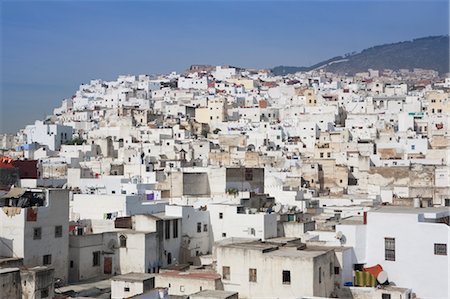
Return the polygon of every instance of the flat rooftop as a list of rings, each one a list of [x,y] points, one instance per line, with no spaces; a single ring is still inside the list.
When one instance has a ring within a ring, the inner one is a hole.
[[[111,278],[111,280],[116,281],[139,282],[141,282],[152,278],[155,277],[155,274],[143,273],[136,273],[132,272],[130,273],[124,274],[115,276]]]
[[[310,259],[313,258],[320,256],[327,253],[329,251],[333,249],[331,248],[319,247],[312,247],[299,250],[295,247],[282,247],[277,250],[271,251],[266,253],[266,255],[274,257],[300,258]]]
[[[236,292],[219,290],[204,290],[190,295],[190,298],[195,299],[207,298],[208,299],[214,298],[221,299],[226,299],[239,293]]]
[[[214,280],[219,279],[222,277],[220,275],[215,272],[211,271],[202,271],[194,272],[169,270],[156,274],[156,276],[170,277],[173,278],[193,279],[208,280]]]
[[[296,238],[274,238],[273,243],[271,239],[265,242],[259,241],[248,242],[242,243],[234,243],[219,245],[221,247],[230,248],[234,248],[246,250],[251,250],[260,251],[269,256],[289,257],[304,258],[313,258],[324,254],[329,251],[335,249],[333,247],[323,246],[309,246],[305,244],[300,242],[300,239]]]
[[[423,214],[427,218],[432,218],[450,216],[450,208],[446,207],[434,207],[422,208],[404,207],[388,206],[384,206],[368,211],[368,213],[383,213],[406,214],[418,214],[416,215]]]
[[[182,219],[182,217],[176,216],[169,216],[165,214],[167,213],[163,212],[159,212],[161,213],[156,213],[151,215],[153,216],[163,220]]]
[[[20,269],[18,268],[0,268],[0,274],[10,273],[13,272],[20,271]]]

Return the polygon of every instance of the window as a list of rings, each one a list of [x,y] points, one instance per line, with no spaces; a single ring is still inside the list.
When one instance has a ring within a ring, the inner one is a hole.
[[[124,292],[129,292],[130,290],[130,288],[128,287],[124,287]]]
[[[127,246],[127,239],[125,235],[120,235],[119,240],[121,249],[122,248],[128,247]]]
[[[223,219],[223,213],[219,213],[219,219]]]
[[[332,276],[333,272],[333,263],[330,262],[329,265],[329,270],[330,278]]]
[[[253,170],[251,169],[245,169],[245,180],[248,181],[252,181],[253,179]]]
[[[395,238],[385,238],[385,260],[390,261],[395,261]]]
[[[331,153],[329,151],[327,154],[328,159],[329,158],[331,157]]]
[[[45,288],[41,290],[40,295],[41,298],[45,298],[49,297],[49,292],[48,288]]]
[[[169,264],[169,266],[172,262],[172,257],[171,252],[168,252],[167,255],[167,264]]]
[[[203,231],[206,232],[208,231],[208,226],[209,225],[205,224],[203,226]]]
[[[222,233],[222,237],[226,237],[226,233]]]
[[[290,284],[291,282],[291,280],[290,271],[284,270],[282,272],[282,283],[285,284]]]
[[[197,225],[197,233],[200,233],[201,232],[202,226],[201,222],[198,222]]]
[[[100,251],[96,251],[94,252],[93,253],[93,264],[94,268],[96,266],[100,266]]]
[[[323,158],[324,157],[324,153],[322,153],[324,152],[320,153],[320,158]]]
[[[230,280],[230,267],[228,266],[223,266],[222,269],[222,276],[223,280]]]
[[[74,262],[72,259],[70,262],[70,268],[73,268],[74,266]]]
[[[170,221],[166,221],[164,222],[165,224],[165,239],[170,239]]]
[[[318,272],[319,276],[318,278],[319,280],[319,285],[322,281],[322,269],[323,268],[319,267],[319,272],[318,270],[319,274]]]
[[[436,244],[435,242],[434,247],[434,254],[437,255],[447,255],[447,244]]]
[[[382,299],[391,299],[391,295],[386,293],[382,293]]]
[[[49,255],[44,255],[43,258],[43,265],[47,265],[51,264],[51,257],[53,256]]]
[[[411,145],[411,150],[415,150],[415,145]]]
[[[340,269],[339,267],[334,267],[334,273],[335,275],[339,275]]]
[[[178,221],[179,220],[175,219],[173,221],[173,238],[178,238]]]
[[[62,226],[55,226],[55,238],[61,238],[62,236]]]
[[[39,227],[35,228],[34,227],[33,234],[33,239],[36,240],[40,240],[41,238],[41,228]]]
[[[249,271],[249,282],[257,282],[257,270],[253,268],[250,268]]]

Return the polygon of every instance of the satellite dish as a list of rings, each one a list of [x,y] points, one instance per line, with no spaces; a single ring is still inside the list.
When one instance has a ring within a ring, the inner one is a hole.
[[[278,203],[277,204],[273,206],[273,210],[277,213],[279,213],[281,211],[282,205]]]
[[[340,231],[339,230],[336,234],[335,238],[336,236],[336,240],[337,239],[341,240],[343,236],[343,233]]]
[[[285,214],[286,213],[290,210],[289,209],[287,206],[282,206],[281,211],[281,213]]]
[[[380,284],[383,284],[387,282],[388,278],[387,272],[383,271],[382,271],[378,274],[377,279]]]

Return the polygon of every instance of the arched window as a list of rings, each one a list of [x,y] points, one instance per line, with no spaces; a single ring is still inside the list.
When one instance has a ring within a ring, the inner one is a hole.
[[[127,239],[125,235],[120,235],[119,239],[120,243],[120,247],[122,248],[127,246]]]

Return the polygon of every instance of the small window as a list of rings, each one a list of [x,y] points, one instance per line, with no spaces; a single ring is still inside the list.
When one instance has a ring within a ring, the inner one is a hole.
[[[52,256],[50,255],[44,255],[43,258],[43,265],[49,265],[51,264],[51,260]]]
[[[333,272],[333,263],[330,262],[329,265],[329,270],[330,278],[332,276]]]
[[[170,239],[170,220],[164,222],[165,226],[165,239]]]
[[[249,270],[249,282],[257,282],[257,269],[251,268]]]
[[[206,232],[208,231],[208,226],[209,225],[205,224],[203,226],[203,231]]]
[[[185,287],[182,285],[180,285],[180,292],[185,292]]]
[[[73,268],[74,266],[74,262],[72,259],[70,262],[70,268]]]
[[[40,227],[36,227],[38,228],[34,228],[33,233],[33,239],[36,240],[40,240],[41,238],[41,234],[42,232]]]
[[[62,236],[62,226],[55,226],[55,238],[61,238]]]
[[[447,255],[447,244],[434,244],[434,254],[437,255]]]
[[[124,287],[124,292],[130,292],[130,288],[128,287]]]
[[[223,213],[219,213],[219,219],[223,219]]]
[[[125,235],[120,235],[119,239],[120,243],[120,247],[123,248],[127,247],[127,239]]]
[[[201,222],[197,222],[197,232],[200,233],[202,232],[202,223]]]
[[[391,299],[391,295],[386,293],[382,293],[382,299]]]
[[[96,251],[94,252],[93,253],[93,265],[94,267],[99,266],[100,266],[100,251]]]
[[[222,233],[222,237],[226,237],[226,233]]]
[[[318,275],[319,285],[322,281],[322,269],[323,268],[319,267],[319,272],[318,270],[319,274],[318,272],[319,277]]]
[[[282,283],[285,284],[289,284],[290,286],[291,282],[291,278],[290,271],[284,270],[282,272]]]
[[[385,260],[390,261],[395,261],[395,238],[385,238]]]
[[[228,266],[223,266],[222,269],[222,276],[223,280],[230,280],[230,267]]]
[[[173,221],[173,238],[178,238],[178,221],[179,220],[175,219]]]
[[[340,271],[340,268],[338,267],[334,267],[334,273],[335,275],[339,275]]]

